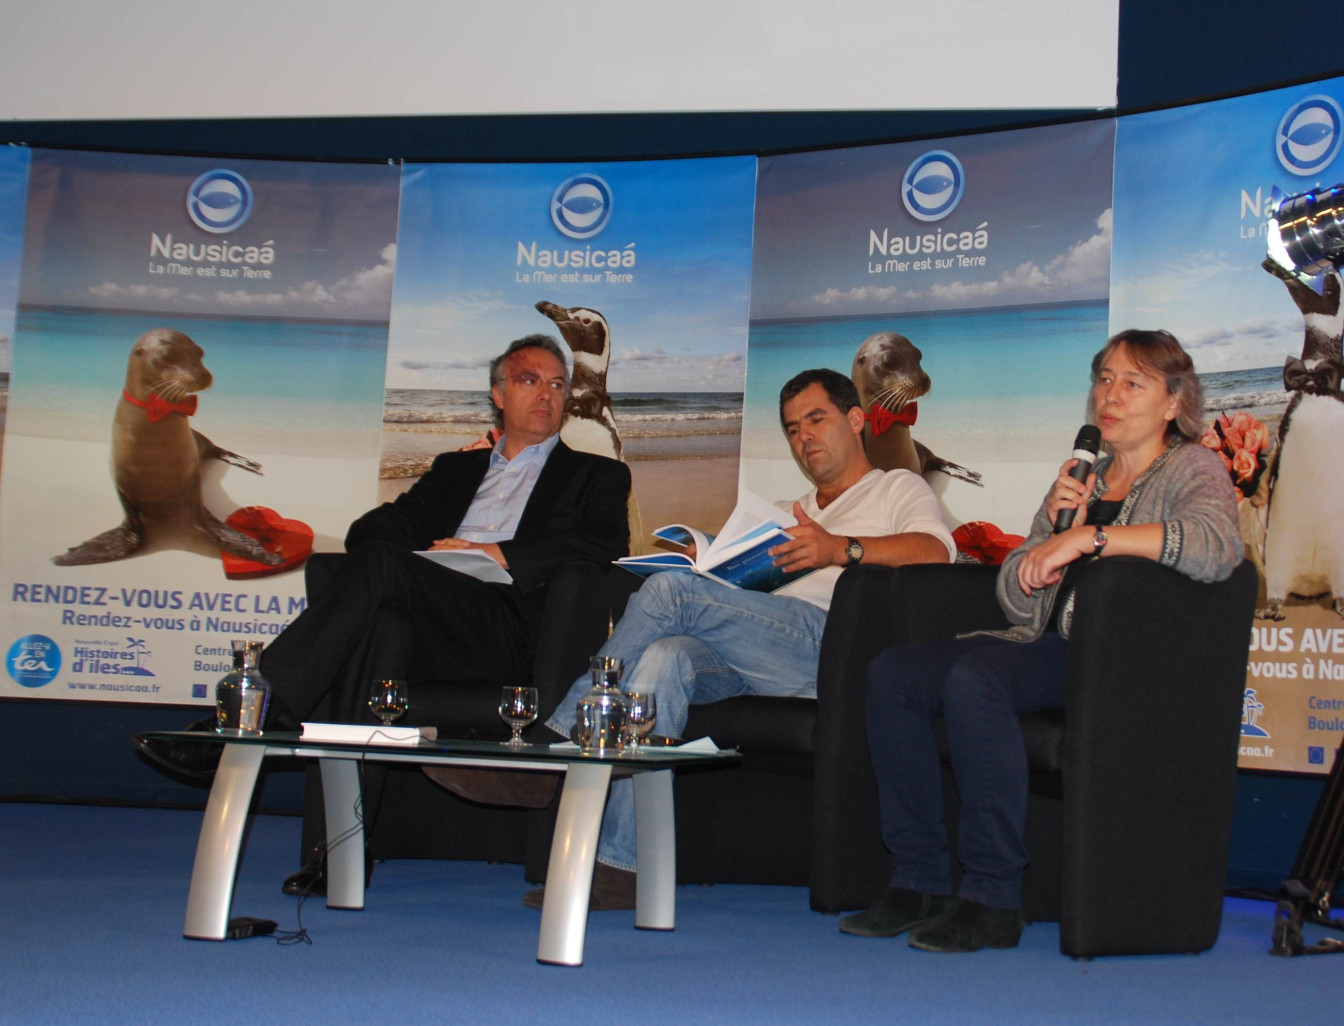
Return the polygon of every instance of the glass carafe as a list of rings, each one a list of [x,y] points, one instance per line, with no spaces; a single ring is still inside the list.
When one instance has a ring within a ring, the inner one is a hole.
[[[270,695],[270,686],[261,673],[258,665],[263,645],[261,641],[232,640],[233,669],[216,685],[217,729],[220,733],[248,734],[261,732]]]
[[[626,703],[620,688],[620,681],[623,664],[619,657],[595,656],[590,660],[591,688],[577,703],[577,719],[574,739],[587,752],[605,753],[619,750],[626,717]]]

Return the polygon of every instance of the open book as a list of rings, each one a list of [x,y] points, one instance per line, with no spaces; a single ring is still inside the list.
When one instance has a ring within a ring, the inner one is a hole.
[[[658,552],[618,559],[616,564],[643,577],[664,571],[693,572],[734,588],[771,592],[810,573],[812,569],[786,573],[774,566],[768,550],[790,539],[784,528],[795,526],[795,518],[754,493],[743,491],[736,507],[717,536],[680,524],[667,525],[654,531],[655,537],[683,548],[695,543],[695,557],[679,552]]]

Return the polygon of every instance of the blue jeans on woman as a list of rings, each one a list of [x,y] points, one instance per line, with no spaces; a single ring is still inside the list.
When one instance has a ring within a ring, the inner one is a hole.
[[[662,572],[650,577],[633,596],[600,654],[624,659],[623,687],[655,691],[658,703],[656,732],[680,737],[690,706],[750,694],[815,697],[820,646],[827,612],[800,599],[733,589],[690,573]],[[597,852],[600,862],[621,869],[636,869],[633,782],[627,778],[612,782]],[[546,725],[568,739],[576,718],[576,704],[590,688],[589,677],[579,677]]]
[[[1028,778],[1027,759],[1018,717],[1025,713],[1064,705],[1065,640],[1053,631],[1030,643],[1016,643],[984,635],[887,649],[870,664],[867,677],[867,735],[878,786],[883,840],[892,857],[891,886],[940,896],[951,892],[950,853],[944,821],[941,764],[933,727],[934,718],[942,715],[951,765],[961,798],[957,850],[963,870],[958,896],[992,907],[1014,909],[1021,907],[1021,876],[1028,859],[1025,837]]]

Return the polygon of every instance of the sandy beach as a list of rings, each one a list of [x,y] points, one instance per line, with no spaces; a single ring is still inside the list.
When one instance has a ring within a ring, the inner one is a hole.
[[[646,532],[645,551],[653,545],[651,530],[670,523],[680,523],[715,532],[728,517],[736,503],[738,475],[738,461],[734,456],[697,459],[637,460],[631,462],[632,482]],[[390,501],[410,487],[418,478],[404,477],[379,480],[378,496],[380,502]]]

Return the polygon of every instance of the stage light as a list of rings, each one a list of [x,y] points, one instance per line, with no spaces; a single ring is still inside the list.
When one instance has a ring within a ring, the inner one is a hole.
[[[1309,282],[1317,276],[1340,268],[1344,263],[1344,182],[1327,189],[1318,188],[1287,197],[1276,186],[1272,192],[1267,229],[1268,257],[1303,282]]]

